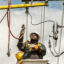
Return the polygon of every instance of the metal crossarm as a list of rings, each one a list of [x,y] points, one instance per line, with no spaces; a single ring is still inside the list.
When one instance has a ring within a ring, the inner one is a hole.
[[[11,5],[11,9],[16,8],[21,8],[32,7],[43,6],[47,6],[49,4],[45,3],[35,3],[31,4],[21,4],[15,5]],[[9,8],[7,4],[6,6],[0,6],[0,10],[3,9],[8,9]]]

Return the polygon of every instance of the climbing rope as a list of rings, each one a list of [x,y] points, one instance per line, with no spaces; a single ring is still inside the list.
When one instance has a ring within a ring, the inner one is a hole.
[[[9,32],[8,37],[8,50],[7,55],[10,56],[10,34],[14,37],[12,38],[18,39],[20,39],[24,36],[22,35],[21,34],[19,38],[18,38],[15,36],[13,34],[10,28],[10,11],[11,7],[10,9],[11,1],[12,0],[9,0],[9,9],[7,11],[7,20]],[[24,30],[24,29],[23,28],[23,30]]]
[[[8,19],[9,23],[7,24],[9,24],[9,28],[8,39],[8,50],[7,55],[10,56],[10,12],[11,6],[10,8],[11,2],[11,0],[9,0],[8,4],[9,6],[9,10],[8,8],[9,12],[9,21]]]
[[[9,0],[9,4],[8,2],[9,8],[7,12],[7,19],[9,32],[8,37],[8,51],[7,55],[10,56],[10,34],[16,39],[21,39],[23,36],[22,35],[18,38],[14,36],[10,29],[10,12],[11,6],[10,8],[11,2],[11,0]]]
[[[10,28],[10,34],[11,34],[13,38],[17,39],[21,39],[23,36],[24,35],[20,35],[20,37],[16,37],[12,32]],[[9,27],[9,23],[8,20],[9,22],[8,16],[9,18],[8,14],[9,14],[7,11],[7,17],[8,29]]]

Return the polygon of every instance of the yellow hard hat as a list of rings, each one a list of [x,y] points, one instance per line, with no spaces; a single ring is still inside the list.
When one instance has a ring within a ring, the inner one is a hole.
[[[23,58],[24,52],[20,51],[22,52],[19,52],[16,54],[15,55],[17,59],[18,60],[22,60]]]

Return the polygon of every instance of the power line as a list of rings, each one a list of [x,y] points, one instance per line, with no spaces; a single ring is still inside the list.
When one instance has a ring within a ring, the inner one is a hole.
[[[59,54],[60,52],[61,44],[62,34],[62,27],[60,31],[61,31],[60,33],[60,37],[59,48]],[[63,26],[63,22],[64,12],[64,0],[63,2],[63,6],[62,17],[61,22],[61,26]],[[57,64],[59,64],[60,57],[58,57]]]

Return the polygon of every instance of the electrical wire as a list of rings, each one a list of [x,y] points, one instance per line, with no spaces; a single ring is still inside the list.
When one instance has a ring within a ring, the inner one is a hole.
[[[6,16],[7,14],[7,12],[6,12],[0,21],[0,24]]]
[[[43,22],[46,22],[45,21],[45,5],[43,8]],[[45,24],[43,23],[43,31],[42,38],[42,42],[44,42],[44,32]]]
[[[57,40],[54,40],[53,47],[54,52],[57,54],[59,54],[55,49],[55,48],[57,44]],[[51,43],[48,44],[51,46]],[[50,36],[49,35],[49,37],[50,37]]]
[[[40,37],[40,42],[44,43],[42,41],[42,23],[40,26],[40,35],[41,39]],[[41,7],[41,23],[42,21],[42,16],[43,18],[42,10],[43,12],[43,7]]]
[[[50,20],[46,20],[46,21],[35,24],[33,24],[32,20],[32,16],[29,12],[29,14],[31,18],[31,25],[39,25],[43,23],[49,22],[54,23],[56,21]]]
[[[63,53],[64,55],[64,51],[59,54],[55,55],[51,48],[51,43],[49,39],[49,47],[50,51],[54,57],[60,57]]]
[[[64,0],[63,1],[63,5],[62,16],[61,22],[61,26],[63,26],[63,22],[64,14]],[[61,43],[62,31],[62,27],[61,29],[60,32],[61,30],[60,35],[60,40],[59,47],[59,51],[60,53]],[[59,60],[60,58],[58,56],[57,64],[59,64]]]
[[[55,55],[51,49],[50,47],[50,50],[53,56],[56,57],[60,57],[63,53],[64,55],[64,52],[63,52],[60,54]]]
[[[28,40],[28,13],[26,13],[26,40]]]
[[[57,40],[56,39],[54,44],[53,42],[53,48],[55,53],[58,54],[60,53],[55,50],[55,45],[57,44]]]

